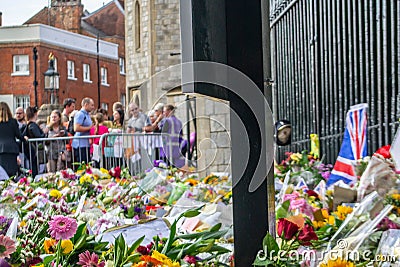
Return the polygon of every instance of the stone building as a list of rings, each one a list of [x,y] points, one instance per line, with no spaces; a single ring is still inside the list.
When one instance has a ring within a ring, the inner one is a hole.
[[[193,115],[192,115],[186,102],[187,96],[181,93],[181,69],[177,65],[181,63],[181,50],[179,0],[125,0],[126,58],[127,62],[126,75],[127,96],[129,100],[138,103],[145,112],[151,109],[157,102],[172,103],[178,106],[177,117],[181,119],[183,123],[190,122],[190,132],[194,131],[193,117],[196,118],[197,145],[198,151],[198,168],[203,175],[212,172],[230,172],[230,147],[229,128],[229,107],[226,103],[217,101],[213,99],[199,96],[190,96]],[[186,125],[184,127],[185,136],[187,134]]]

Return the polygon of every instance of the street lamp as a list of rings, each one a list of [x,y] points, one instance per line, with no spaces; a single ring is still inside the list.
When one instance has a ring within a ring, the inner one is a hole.
[[[59,80],[59,73],[55,71],[54,64],[54,55],[50,52],[49,59],[49,65],[48,70],[44,73],[45,79],[45,91],[50,92],[50,104],[57,104],[58,100]]]

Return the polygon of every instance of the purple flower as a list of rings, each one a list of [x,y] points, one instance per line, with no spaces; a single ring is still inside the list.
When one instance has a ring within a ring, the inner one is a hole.
[[[0,235],[5,235],[12,222],[12,219],[10,218],[8,218],[4,216],[0,216]]]
[[[142,210],[140,207],[136,206],[135,208],[134,206],[134,212],[138,214],[139,214],[143,211]]]
[[[385,231],[389,229],[400,229],[400,225],[399,225],[391,220],[387,217],[385,217],[377,226],[378,229],[381,230]]]

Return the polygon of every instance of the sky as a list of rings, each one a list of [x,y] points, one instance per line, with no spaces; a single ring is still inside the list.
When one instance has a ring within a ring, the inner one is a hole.
[[[20,25],[29,19],[38,12],[44,7],[47,6],[50,0],[0,0],[0,12],[2,12],[2,26]],[[103,3],[106,4],[112,0],[81,0],[82,4],[84,5],[84,9],[89,10],[87,11],[92,12],[103,6]]]

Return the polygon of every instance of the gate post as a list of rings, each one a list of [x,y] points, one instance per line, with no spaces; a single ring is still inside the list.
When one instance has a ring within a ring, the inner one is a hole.
[[[256,86],[241,89],[257,90],[263,99],[245,99],[241,95],[220,86],[203,83],[185,84],[185,81],[194,81],[203,75],[195,66],[190,70],[182,69],[182,92],[187,93],[198,93],[222,99],[229,100],[231,111],[231,162],[233,186],[233,199],[235,266],[251,266],[257,254],[262,248],[262,241],[268,229],[270,216],[270,230],[274,231],[275,221],[274,206],[273,174],[270,169],[271,165],[269,159],[273,158],[273,146],[266,146],[265,139],[270,145],[273,141],[272,126],[272,120],[264,103],[264,92],[267,98],[267,102],[271,104],[271,93],[264,91],[264,79],[270,79],[269,48],[269,1],[249,0],[180,0],[180,6],[182,53],[182,63],[188,62],[205,61],[222,63],[239,71],[251,80]],[[230,76],[227,70],[226,77],[227,83],[234,85],[236,77]],[[249,190],[255,178],[261,181],[256,188]],[[208,73],[217,79],[225,73]],[[263,57],[263,49],[267,53]],[[267,192],[272,193],[268,196]]]

